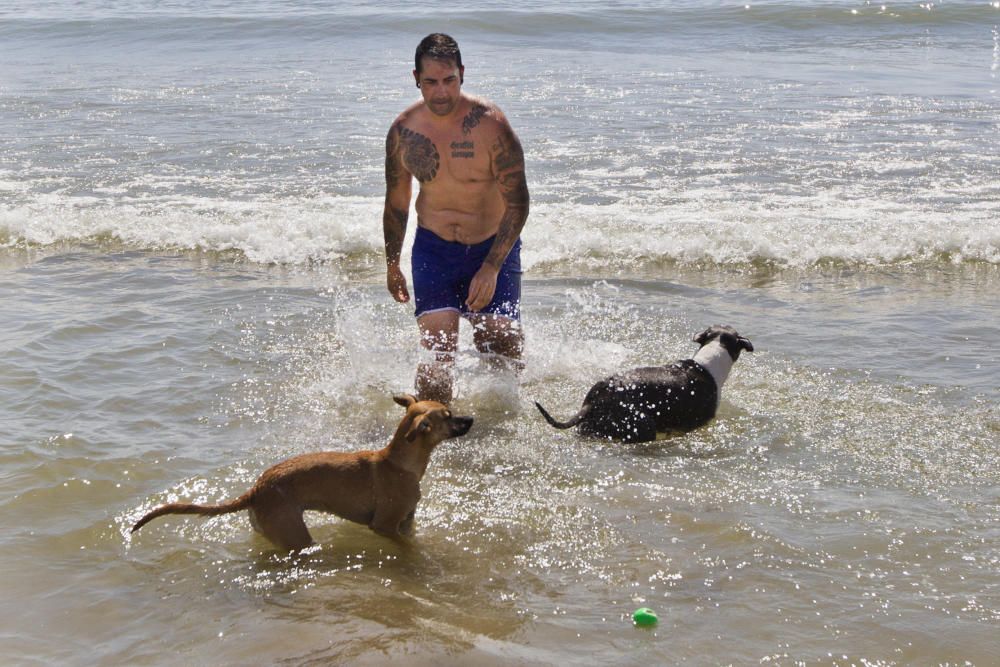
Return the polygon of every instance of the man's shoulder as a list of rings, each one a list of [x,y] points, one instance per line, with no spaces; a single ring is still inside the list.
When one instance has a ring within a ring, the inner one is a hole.
[[[422,101],[417,101],[412,104],[397,116],[390,127],[390,131],[413,121],[420,113],[424,108]]]
[[[471,95],[467,97],[468,111],[467,115],[472,114],[481,119],[496,122],[506,123],[507,121],[505,116],[497,104],[485,98]]]
[[[499,107],[491,101],[481,97],[469,96],[466,100],[466,111],[462,118],[462,129],[466,134],[476,129],[492,134],[510,127],[506,117]]]

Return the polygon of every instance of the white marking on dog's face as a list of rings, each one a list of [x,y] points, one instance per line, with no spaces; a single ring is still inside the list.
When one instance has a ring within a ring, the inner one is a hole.
[[[727,378],[733,365],[733,358],[719,340],[715,339],[702,346],[695,355],[693,360],[705,368],[712,376],[720,390]]]

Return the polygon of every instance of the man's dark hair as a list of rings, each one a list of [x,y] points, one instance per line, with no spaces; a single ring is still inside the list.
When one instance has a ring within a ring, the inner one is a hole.
[[[441,33],[434,33],[425,37],[417,47],[415,55],[415,69],[419,74],[421,70],[422,58],[426,56],[438,60],[454,62],[459,69],[463,68],[460,50],[457,43],[451,36]]]

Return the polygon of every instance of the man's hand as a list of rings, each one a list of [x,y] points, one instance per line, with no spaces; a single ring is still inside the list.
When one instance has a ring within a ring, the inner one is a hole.
[[[404,303],[408,302],[410,298],[405,277],[398,265],[390,265],[387,270],[387,286],[390,293],[397,302]]]
[[[492,300],[496,289],[498,270],[488,264],[484,264],[477,272],[470,283],[469,293],[465,303],[471,311],[477,312],[488,305]]]

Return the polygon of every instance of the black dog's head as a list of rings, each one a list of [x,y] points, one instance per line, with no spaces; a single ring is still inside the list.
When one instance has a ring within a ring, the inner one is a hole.
[[[722,346],[726,349],[734,362],[739,358],[740,353],[744,350],[751,352],[755,349],[749,339],[742,336],[733,328],[727,325],[714,325],[694,337],[693,341],[703,346],[712,341],[717,339]]]

